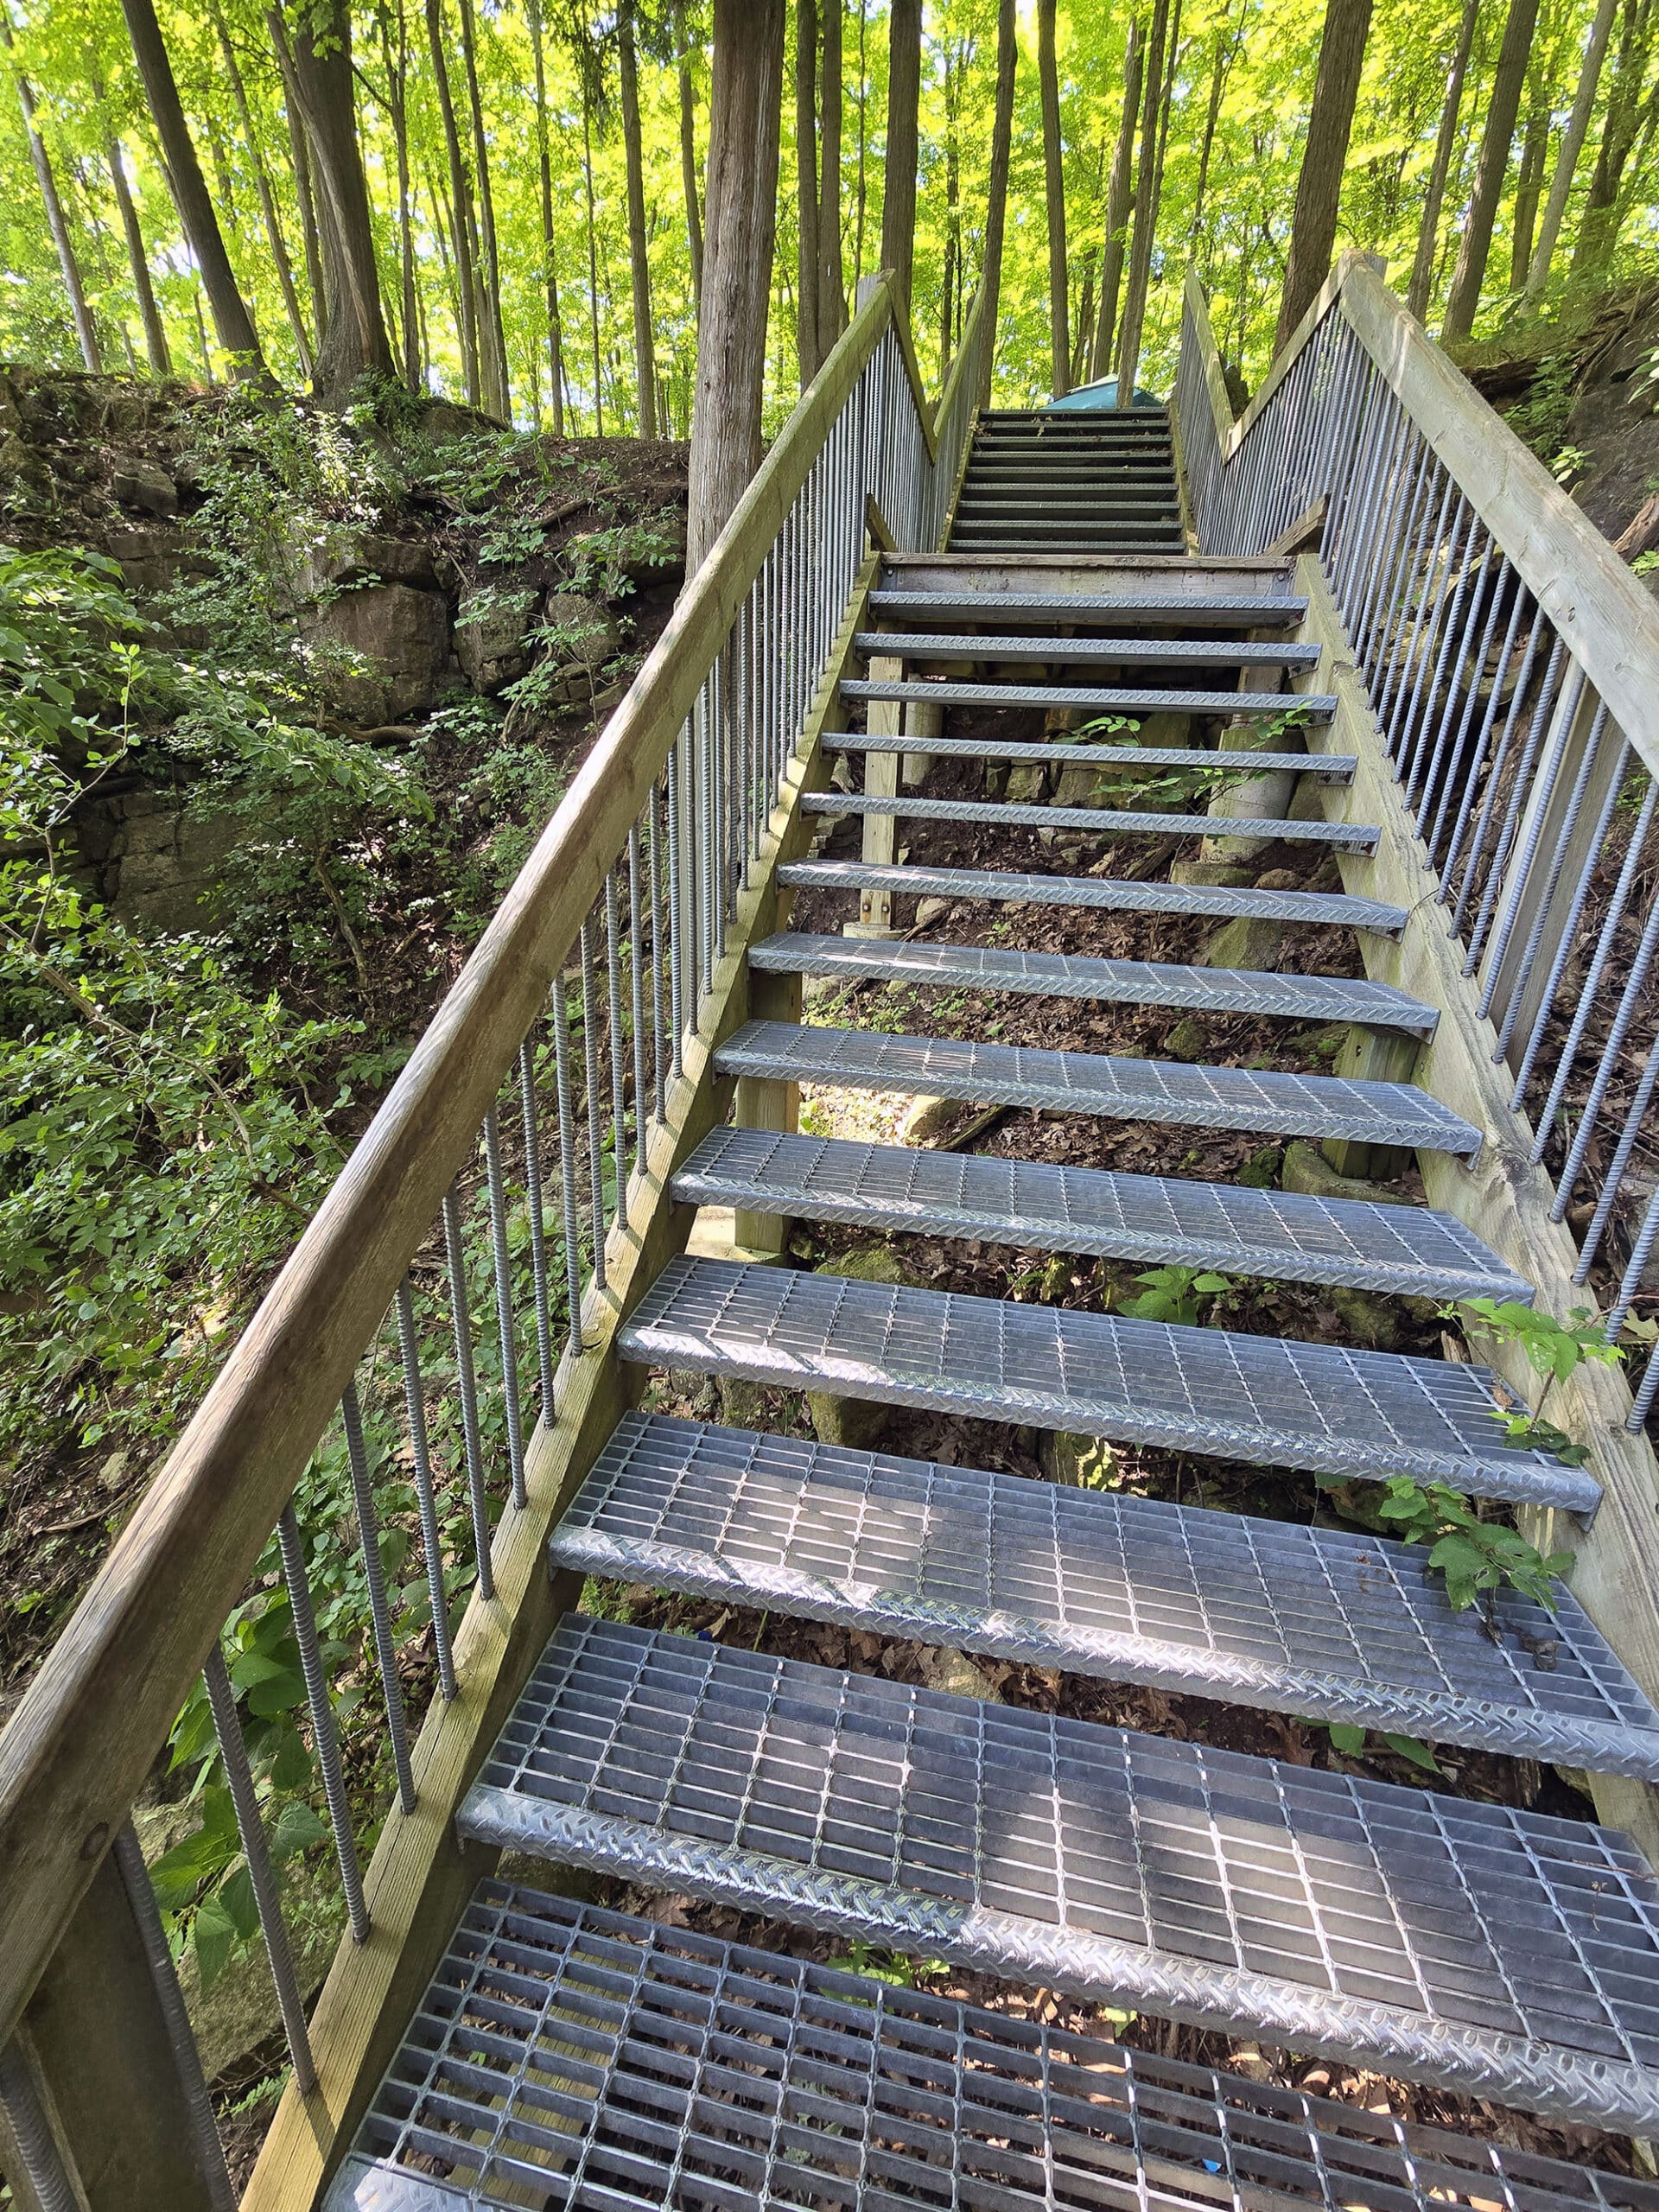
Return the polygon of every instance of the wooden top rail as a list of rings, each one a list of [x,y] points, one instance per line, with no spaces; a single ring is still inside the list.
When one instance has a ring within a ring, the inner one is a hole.
[[[1209,360],[1204,362],[1224,462],[1235,456],[1322,318],[1335,308],[1537,601],[1649,772],[1659,777],[1659,606],[1575,502],[1478,392],[1382,279],[1367,255],[1344,252],[1243,416],[1224,429],[1224,386],[1218,406]],[[1201,341],[1215,351],[1206,312],[1193,318]],[[1195,276],[1189,278],[1189,297],[1204,305]]]
[[[836,419],[895,315],[893,288],[885,277],[874,289],[776,442],[423,1038],[0,1737],[0,2044],[7,2038],[137,1792],[408,1265],[475,1140],[481,1122],[666,760],[702,683]]]

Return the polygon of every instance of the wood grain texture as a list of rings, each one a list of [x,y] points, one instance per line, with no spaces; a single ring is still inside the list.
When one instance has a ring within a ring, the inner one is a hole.
[[[1219,448],[1225,454],[1234,429],[1234,418],[1204,287],[1197,269],[1189,267],[1185,285],[1185,306],[1198,345],[1200,363]]]
[[[1530,1166],[1531,1126],[1509,1108],[1510,1077],[1492,1062],[1497,1039],[1491,1022],[1478,1017],[1426,853],[1407,816],[1343,626],[1315,556],[1298,560],[1296,589],[1310,601],[1303,638],[1322,647],[1321,664],[1309,681],[1338,699],[1333,722],[1310,735],[1310,748],[1356,754],[1360,764],[1351,789],[1322,788],[1327,817],[1362,819],[1382,826],[1376,857],[1338,855],[1344,891],[1401,905],[1411,918],[1399,943],[1362,934],[1366,973],[1441,1008],[1438,1031],[1417,1059],[1415,1081],[1488,1135],[1471,1166],[1427,1151],[1418,1155],[1428,1205],[1452,1212],[1536,1287],[1538,1307],[1565,1321],[1587,1295],[1570,1280],[1578,1253],[1568,1230],[1548,1218],[1554,1188],[1542,1168]],[[1524,1516],[1525,1533],[1541,1548],[1573,1552],[1572,1590],[1649,1695],[1659,1697],[1659,1470],[1649,1440],[1624,1430],[1631,1395],[1621,1371],[1591,1363],[1551,1392],[1548,1417],[1586,1445],[1605,1498],[1588,1532],[1559,1512]],[[1595,1777],[1592,1791],[1601,1817],[1630,1831],[1650,1859],[1659,1865],[1659,1791],[1622,1778]],[[1518,1392],[1535,1405],[1540,1384],[1516,1349],[1481,1344],[1480,1351]]]
[[[645,1181],[634,1225],[611,1236],[606,1294],[590,1291],[584,1308],[583,1352],[560,1363],[554,1427],[537,1428],[526,1453],[527,1510],[505,1517],[495,1548],[496,1599],[471,1600],[456,1640],[457,1699],[431,1708],[414,1752],[419,1801],[412,1815],[391,1810],[365,1878],[372,1924],[367,1944],[342,1941],[310,2024],[319,2086],[308,2099],[289,2084],[243,2201],[244,2212],[291,2212],[310,2204],[346,2146],[478,1879],[491,1868],[495,1855],[457,1841],[452,1816],[575,1590],[548,1577],[544,1549],[553,1527],[631,1398],[630,1377],[613,1351],[616,1329],[667,1260],[683,1248],[695,1212],[668,1199],[669,1178],[728,1107],[732,1085],[713,1077],[713,1052],[749,1014],[748,944],[777,925],[777,863],[800,855],[810,835],[799,798],[824,779],[818,734],[827,726],[877,567],[874,555],[865,562],[807,723],[804,752],[791,764],[753,885],[742,896],[728,946],[718,964],[705,1019],[668,1101],[668,1120],[650,1144]]]
[[[65,1923],[127,1811],[296,1481],[438,1207],[649,791],[830,426],[892,320],[891,293],[878,284],[779,437],[402,1073],[0,1738],[0,2038],[14,2025]]]

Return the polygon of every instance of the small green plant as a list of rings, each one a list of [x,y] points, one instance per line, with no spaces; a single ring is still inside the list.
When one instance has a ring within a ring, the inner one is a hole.
[[[875,1947],[856,1938],[852,1940],[848,1954],[830,1958],[829,1963],[832,1968],[905,1989],[915,1988],[923,1979],[941,1974],[948,1971],[947,1962],[938,1959],[912,1960],[904,1955]]]
[[[1179,1265],[1169,1265],[1139,1274],[1135,1279],[1147,1288],[1122,1308],[1127,1316],[1189,1326],[1199,1324],[1199,1300],[1220,1297],[1233,1291],[1231,1280],[1221,1274]]]
[[[1484,1597],[1491,1619],[1490,1593],[1506,1585],[1553,1612],[1557,1605],[1552,1581],[1571,1564],[1569,1554],[1541,1554],[1514,1529],[1480,1521],[1463,1497],[1441,1484],[1421,1485],[1410,1478],[1397,1477],[1388,1479],[1377,1517],[1404,1541],[1430,1545],[1428,1567],[1444,1575],[1448,1604],[1459,1612]]]
[[[1566,1381],[1584,1362],[1618,1364],[1624,1356],[1620,1345],[1605,1342],[1601,1326],[1589,1308],[1573,1308],[1567,1324],[1518,1302],[1478,1298],[1441,1308],[1441,1317],[1471,1323],[1497,1343],[1518,1344],[1534,1371],[1547,1379],[1538,1408],[1529,1410],[1498,1406],[1491,1409],[1512,1445],[1549,1452],[1567,1465],[1583,1465],[1589,1456],[1587,1448],[1542,1417],[1542,1404],[1554,1383]]]
[[[1382,1740],[1388,1749],[1433,1775],[1439,1776],[1443,1773],[1430,1747],[1413,1736],[1382,1731]],[[1368,1731],[1352,1724],[1330,1723],[1327,1732],[1333,1747],[1346,1756],[1357,1758],[1363,1755],[1368,1738]]]

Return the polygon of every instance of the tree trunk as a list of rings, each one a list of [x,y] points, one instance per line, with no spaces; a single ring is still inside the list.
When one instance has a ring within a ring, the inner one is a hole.
[[[1371,0],[1327,0],[1313,100],[1294,205],[1289,253],[1275,339],[1275,352],[1283,346],[1318,294],[1329,272],[1337,228],[1341,187],[1371,15]]]
[[[626,162],[632,318],[636,362],[638,431],[642,438],[654,435],[657,415],[656,381],[643,177],[643,155],[633,21],[635,0],[623,0],[618,15],[619,68]]]
[[[1196,253],[1208,184],[1214,140],[1226,77],[1238,52],[1243,37],[1243,27],[1230,36],[1226,33],[1224,15],[1218,32],[1192,212],[1193,247]]]
[[[474,145],[477,202],[483,254],[482,266],[474,268],[480,285],[480,360],[491,411],[505,423],[511,423],[511,397],[501,302],[500,266],[484,119],[476,60],[477,38],[473,0],[459,0],[461,45]]]
[[[1508,289],[1512,295],[1522,292],[1530,259],[1544,172],[1547,166],[1552,104],[1548,92],[1541,83],[1535,86],[1522,138],[1522,147],[1511,219],[1510,268]]]
[[[152,0],[122,0],[123,10],[182,228],[200,275],[219,344],[238,377],[271,382],[248,308],[239,291],[188,130]]]
[[[997,75],[988,188],[983,261],[981,276],[982,314],[988,324],[976,402],[982,409],[989,403],[996,348],[1001,271],[1004,245],[1017,50],[1015,0],[1000,0],[997,29]]]
[[[1468,211],[1442,323],[1442,340],[1455,342],[1469,337],[1477,312],[1524,83],[1539,0],[1510,0]]]
[[[342,406],[357,379],[365,373],[389,378],[396,374],[383,315],[367,188],[358,143],[352,60],[349,0],[310,0],[291,33],[295,80],[321,186],[324,278],[329,328],[317,354],[315,389],[325,405]]]
[[[1599,149],[1586,200],[1580,233],[1569,275],[1574,280],[1600,274],[1610,262],[1618,228],[1622,177],[1640,125],[1642,87],[1645,79],[1654,15],[1653,0],[1623,0],[1618,41]]]
[[[547,320],[547,337],[552,390],[553,435],[562,437],[565,434],[562,321],[557,282],[546,96],[543,36],[540,0],[529,0],[528,13],[533,54],[542,239]]]
[[[161,378],[171,374],[170,352],[151,280],[138,217],[127,180],[119,142],[113,135],[106,141],[105,157],[123,227],[134,289],[139,307],[149,367],[153,374]],[[102,92],[97,93],[102,105]]]
[[[1462,88],[1469,64],[1480,0],[1465,0],[1440,122],[1435,150],[1425,193],[1414,265],[1408,293],[1408,310],[1420,320],[1426,316],[1438,254],[1440,222],[1447,178],[1455,146]]]
[[[823,13],[819,102],[821,172],[817,213],[817,348],[820,362],[827,359],[847,326],[841,251],[841,157],[842,120],[842,0],[826,0]]]
[[[939,384],[942,391],[947,378],[953,348],[954,313],[962,245],[959,195],[959,161],[957,124],[961,79],[966,59],[958,57],[954,65],[950,42],[947,36],[944,49],[944,90],[945,120],[945,212],[944,264],[940,293]]]
[[[917,175],[922,0],[891,0],[887,137],[884,165],[881,268],[894,272],[907,311],[912,279]]]
[[[785,22],[785,0],[714,0],[713,73],[709,163],[709,220],[690,457],[687,575],[696,574],[759,465],[767,319],[774,248]]]
[[[599,276],[596,239],[596,216],[592,144],[592,89],[586,67],[580,69],[582,85],[584,175],[586,199],[590,321],[596,435],[603,438],[602,373],[599,312]]]
[[[1098,319],[1095,329],[1090,374],[1098,379],[1109,372],[1124,257],[1126,231],[1133,203],[1133,171],[1135,134],[1144,63],[1144,46],[1140,22],[1131,18],[1126,42],[1123,106],[1109,186]]]
[[[406,21],[403,0],[397,0],[396,46],[394,50],[389,11],[383,4],[378,11],[388,81],[388,103],[393,130],[397,174],[404,380],[411,393],[422,390],[423,360],[414,251],[407,101],[409,62]]]
[[[696,151],[695,92],[683,0],[674,0],[672,22],[677,53],[680,107],[680,138],[682,168],[694,303],[700,314],[702,281],[703,245]]]
[[[276,7],[267,9],[265,18],[284,87],[283,103],[311,307],[311,320],[319,346],[326,332],[327,311],[314,179],[299,99],[295,87],[292,55],[285,26]]]
[[[796,0],[795,99],[798,232],[796,303],[797,344],[799,387],[804,391],[821,365],[817,336],[818,181],[816,111],[817,26],[816,0]]]
[[[31,86],[13,60],[12,68],[33,165],[64,283],[84,365],[92,374],[103,373],[101,351],[64,209],[48,154],[36,125],[35,99]],[[0,41],[10,57],[15,47],[8,10],[0,5]]]
[[[1052,391],[1054,397],[1062,397],[1068,387],[1070,362],[1069,309],[1069,275],[1067,264],[1063,150],[1060,124],[1055,32],[1056,0],[1037,0],[1037,16],[1039,99],[1044,152],[1048,257]]]
[[[308,380],[313,373],[314,357],[269,176],[257,143],[251,107],[223,12],[215,1],[211,12],[245,139],[254,169],[267,240],[294,341],[302,377]]]
[[[1617,0],[1600,0],[1585,54],[1574,103],[1560,145],[1542,219],[1526,274],[1523,297],[1529,305],[1535,304],[1544,292],[1577,166],[1587,136],[1617,7]]]
[[[445,56],[445,33],[442,13],[442,0],[424,0],[429,48],[449,170],[453,251],[455,263],[461,347],[467,404],[478,407],[481,397],[480,359],[471,235],[470,188],[463,158]]]
[[[1165,47],[1169,27],[1169,0],[1154,0],[1145,71],[1139,166],[1127,289],[1117,351],[1117,407],[1132,405],[1158,210],[1155,188]]]

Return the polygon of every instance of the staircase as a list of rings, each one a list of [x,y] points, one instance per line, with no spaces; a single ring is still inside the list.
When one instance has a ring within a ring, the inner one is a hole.
[[[1568,1592],[1554,1614],[1514,1592],[1454,1614],[1424,1549],[1328,1523],[1316,1484],[1399,1477],[1588,1518],[1601,1494],[1589,1473],[1505,1437],[1485,1369],[1459,1362],[795,1270],[785,1224],[816,1224],[1420,1299],[1529,1300],[1532,1287],[1454,1217],[1416,1205],[1113,1168],[1123,1124],[1306,1140],[1362,1170],[1414,1152],[1474,1158],[1484,1135],[1408,1078],[1438,1009],[1348,971],[1359,933],[1397,936],[1407,916],[1320,864],[1376,849],[1379,825],[1301,802],[1352,785],[1287,565],[1188,556],[1166,417],[1142,409],[1104,416],[982,414],[943,555],[890,558],[867,598],[825,753],[862,770],[803,798],[819,848],[780,867],[781,925],[750,947],[753,1013],[715,1051],[740,1106],[677,1169],[671,1196],[753,1225],[742,1246],[668,1260],[624,1319],[617,1349],[633,1366],[963,1416],[1278,1472],[1288,1520],[626,1409],[552,1538],[552,1569],[1237,1707],[1659,1782],[1659,1714]],[[1624,2136],[1659,2131],[1659,1882],[1630,1840],[1610,1827],[942,1691],[569,1611],[459,1810],[464,1840],[1043,1992],[1272,2044]],[[1659,2207],[1659,2187],[1378,2116],[972,2005],[493,1879],[480,1885],[333,2187],[331,2208],[812,2203]],[[1339,1071],[1118,1055],[1047,1044],[1053,1006],[1111,1013],[1346,1028]],[[791,1084],[1019,1109],[1064,1158],[956,1152],[799,1132]],[[1268,924],[1319,934],[1307,971],[1098,955],[1084,925],[1103,913],[1146,927]],[[997,995],[1007,1036],[911,1033],[789,1018],[804,982]],[[982,864],[904,857],[904,827],[949,833]],[[957,941],[894,920],[893,899],[947,899]],[[1257,885],[1266,844],[1297,860]],[[1158,794],[1211,790],[1203,815]]]

